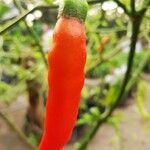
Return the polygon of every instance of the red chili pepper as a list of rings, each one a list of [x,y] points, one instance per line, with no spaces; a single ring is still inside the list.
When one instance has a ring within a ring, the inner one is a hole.
[[[46,113],[45,126],[44,133],[38,150],[61,150],[66,143],[67,143],[70,138],[72,131],[74,127],[78,112],[81,91],[84,83],[84,68],[86,60],[86,35],[84,23],[86,17],[87,11],[88,6],[86,0],[64,0],[64,1],[60,8],[59,18],[54,31],[52,48],[49,51],[48,60],[49,64],[48,77],[48,82],[49,86],[48,93],[48,97],[46,107]]]

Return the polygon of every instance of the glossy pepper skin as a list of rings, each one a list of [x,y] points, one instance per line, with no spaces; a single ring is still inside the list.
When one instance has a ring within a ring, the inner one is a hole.
[[[49,85],[47,102],[46,107],[46,112],[45,127],[43,135],[41,142],[39,146],[39,150],[61,150],[70,138],[77,117],[80,100],[80,96],[81,92],[84,82],[84,68],[86,60],[86,35],[84,23],[79,18],[72,16],[67,17],[63,15],[58,19],[55,27],[53,37],[53,41],[52,48],[49,50],[48,59],[49,66],[48,71],[48,83]]]

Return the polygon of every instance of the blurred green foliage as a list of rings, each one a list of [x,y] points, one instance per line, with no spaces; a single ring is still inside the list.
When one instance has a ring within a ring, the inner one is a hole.
[[[92,87],[91,84],[85,84],[82,94],[82,98],[77,125],[77,126],[86,125],[92,125],[101,115],[105,108],[113,103],[117,96],[121,85],[121,82],[125,73],[130,43],[131,29],[131,22],[122,9],[116,5],[114,8],[109,7],[104,7],[106,4],[110,6],[109,2],[103,2],[105,3],[95,5],[90,7],[86,22],[87,36],[87,62],[86,69],[97,61],[101,62],[104,58],[119,49],[119,52],[115,55],[109,58],[106,62],[100,63],[86,72],[86,76],[93,84],[93,80],[98,79],[100,84],[95,83]],[[0,102],[8,102],[10,103],[15,100],[18,96],[27,92],[26,87],[26,81],[34,79],[38,80],[42,86],[41,94],[43,94],[46,99],[47,83],[47,72],[41,52],[39,50],[36,42],[23,22],[21,22],[2,36],[0,36]],[[41,44],[44,43],[42,37],[44,33],[43,28],[46,22],[50,30],[53,30],[53,26],[56,22],[57,9],[52,13],[48,10],[40,10],[37,14],[42,14],[37,20],[34,13],[27,17],[31,19],[25,19],[31,30],[35,32]],[[139,67],[139,62],[141,62],[147,53],[149,47],[150,29],[149,23],[150,15],[150,10],[148,10],[143,20],[143,22],[139,36],[136,55],[134,59],[133,75]],[[13,1],[7,4],[7,0],[0,0],[0,28],[4,27],[8,23],[21,14],[18,13],[11,16],[11,10],[17,9],[13,3]],[[147,113],[144,108],[144,101],[145,97],[144,92],[146,87],[145,83],[140,81],[137,87],[137,103],[139,110],[142,114],[147,116]],[[35,0],[30,0],[26,1],[20,0],[22,9],[25,11],[37,5]],[[104,36],[109,37],[109,42],[105,44],[102,52],[97,51],[102,44],[101,42]],[[115,128],[119,121],[118,117],[110,118],[108,122],[114,126]],[[29,68],[24,67],[24,58],[33,58],[33,63],[32,60]],[[53,0],[38,1],[39,4],[46,4],[50,5],[53,4]],[[142,7],[143,0],[137,0],[136,7],[138,9]],[[129,0],[122,0],[122,1],[129,10]],[[35,144],[34,135],[29,138]],[[44,54],[47,58],[47,53]]]
[[[137,91],[136,97],[137,107],[139,112],[144,119],[150,119],[150,115],[145,106],[146,106],[147,95],[148,89],[146,81],[141,80],[138,82]]]

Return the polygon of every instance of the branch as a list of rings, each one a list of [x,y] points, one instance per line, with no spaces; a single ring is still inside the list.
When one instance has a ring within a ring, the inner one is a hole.
[[[6,25],[3,29],[0,30],[0,35],[4,34],[6,32],[17,24],[21,21],[29,14],[35,11],[36,10],[51,9],[56,9],[59,7],[57,5],[53,5],[49,6],[45,5],[38,5],[40,6],[36,6],[32,9],[26,12],[22,15],[10,23]],[[90,3],[91,5],[97,3],[102,2],[100,1],[105,1],[103,0],[96,0],[92,1],[93,0],[89,1],[89,5]]]
[[[103,123],[107,121],[107,119],[111,116],[115,109],[120,103],[122,101],[122,97],[124,96],[129,80],[130,79],[133,66],[135,53],[137,40],[138,40],[138,35],[140,30],[140,26],[142,22],[143,17],[144,15],[140,18],[131,20],[132,22],[132,31],[131,42],[129,55],[128,60],[127,70],[122,84],[121,89],[118,96],[113,104],[107,109],[106,110],[99,119],[97,123],[94,126],[91,131],[92,132],[89,132],[88,136],[83,140],[79,146],[78,150],[85,150],[87,146],[89,141],[92,139],[99,128]]]
[[[110,111],[107,111],[106,113],[101,116],[101,120],[100,118],[97,124],[95,124],[95,125],[91,130],[91,134],[90,134],[87,136],[86,137],[79,146],[77,150],[85,150],[86,144],[86,143],[90,143],[89,142],[93,137],[101,125],[107,121],[107,119],[111,116],[106,114]],[[143,57],[143,62],[142,60],[139,66],[139,67],[136,72],[134,72],[132,80],[131,79],[127,87],[126,88],[125,93],[126,95],[136,82],[138,77],[139,77],[140,73],[143,69],[145,65],[149,59],[150,57],[150,55],[147,51],[145,55],[144,56],[146,57]],[[77,125],[78,127],[78,124]]]
[[[44,52],[42,47],[40,43],[40,41],[36,33],[30,28],[26,22],[25,20],[24,22],[25,24],[27,29],[30,33],[36,44],[39,48],[39,50],[43,59],[44,63],[47,69],[48,65],[47,60]]]
[[[145,14],[145,12],[149,9],[150,5],[150,0],[145,0],[143,4],[143,5],[142,9],[138,11],[138,14]]]
[[[40,43],[40,41],[36,33],[30,28],[25,20],[23,20],[26,27],[29,33],[30,33],[36,44],[39,48],[39,50],[41,54],[46,67],[47,68],[48,67],[47,60],[45,56],[45,52],[44,54],[43,49]],[[19,3],[17,2],[19,1],[14,0],[14,4],[21,14],[23,10],[22,9]]]
[[[127,15],[130,16],[130,12],[129,12],[124,4],[118,0],[112,0],[117,3],[118,6],[122,8]],[[108,0],[91,0],[87,2],[91,5],[98,3],[102,3],[106,1],[110,1]]]
[[[116,49],[116,50],[107,56],[103,57],[105,58],[99,59],[97,61],[96,60],[94,64],[89,67],[85,70],[86,73],[84,74],[86,74],[93,69],[97,67],[97,66],[102,64],[108,61],[112,58],[116,56],[117,55],[119,55],[117,54],[121,52],[121,49]]]
[[[131,12],[132,15],[134,15],[136,11],[135,8],[135,0],[130,0]]]
[[[121,101],[122,98],[124,94],[124,92],[131,76],[132,68],[133,68],[134,58],[135,54],[136,46],[137,41],[140,28],[141,22],[143,20],[139,19],[141,20],[133,20],[132,25],[132,31],[131,42],[130,51],[129,55],[128,60],[127,70],[123,81],[122,87],[120,91],[120,93],[113,106],[111,106],[110,110],[110,114],[111,114],[116,106],[118,106]]]
[[[36,150],[37,149],[36,146],[35,146],[29,142],[29,141],[22,131],[18,129],[18,128],[13,122],[13,121],[4,114],[1,112],[0,113],[0,117],[8,124],[11,129],[17,133],[18,137],[28,145],[32,150]]]
[[[18,16],[12,16],[14,17],[10,17],[2,20],[0,18],[0,23],[1,25],[6,23],[7,22],[12,20],[16,18]]]
[[[0,35],[4,34],[4,33],[13,27],[21,21],[29,14],[35,11],[35,10],[50,9],[54,9],[59,8],[55,5],[50,6],[46,6],[40,5],[42,6],[37,6],[30,10],[26,12],[15,20],[10,23],[7,25],[1,30],[0,31]]]

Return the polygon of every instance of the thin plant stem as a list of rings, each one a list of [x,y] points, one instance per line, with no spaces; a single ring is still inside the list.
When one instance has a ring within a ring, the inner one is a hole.
[[[28,31],[34,40],[36,44],[39,48],[39,50],[43,59],[44,63],[46,67],[47,69],[48,67],[48,65],[46,57],[42,47],[40,43],[40,41],[38,37],[34,31],[30,28],[25,20],[23,20],[24,23]],[[23,10],[17,0],[14,0],[14,3],[17,8],[22,15]]]
[[[140,29],[140,25],[141,25],[144,14],[140,17],[134,16],[136,18],[131,18],[132,28],[132,34],[131,39],[130,50],[128,60],[127,70],[122,84],[121,89],[118,96],[113,104],[107,109],[106,110],[95,124],[94,126],[89,133],[83,140],[80,144],[78,148],[78,150],[86,150],[87,147],[89,142],[94,136],[97,131],[102,124],[107,121],[107,119],[111,116],[115,109],[120,103],[122,101],[122,97],[124,96],[129,80],[130,79],[133,66],[135,53],[137,40],[138,40],[138,36]]]
[[[31,143],[29,141],[23,132],[20,130],[18,128],[13,122],[10,118],[11,117],[8,117],[5,113],[4,115],[1,111],[0,113],[0,117],[7,123],[7,126],[8,124],[10,128],[14,131],[15,131],[16,134],[17,132],[18,137],[23,141],[33,150],[37,150],[37,147]]]

